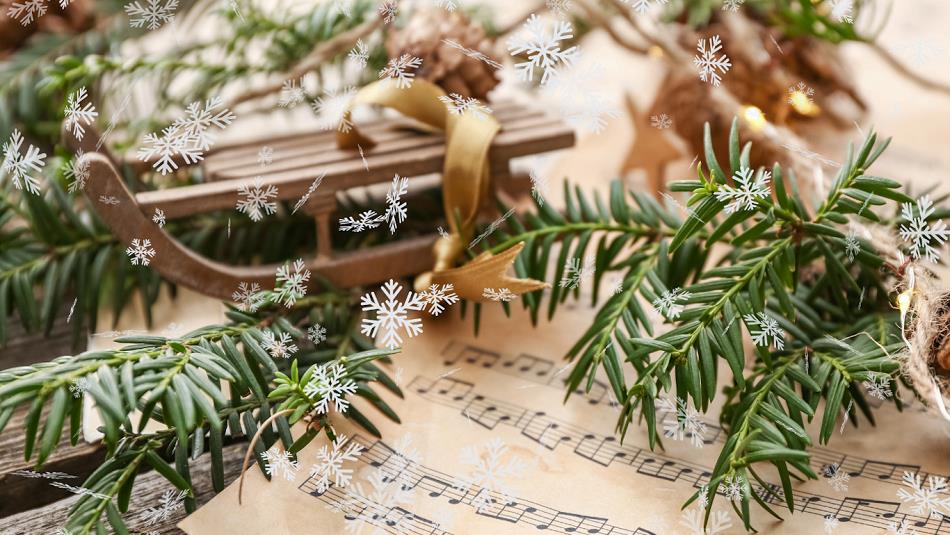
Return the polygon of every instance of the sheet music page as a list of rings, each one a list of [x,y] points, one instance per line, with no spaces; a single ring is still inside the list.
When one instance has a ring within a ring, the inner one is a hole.
[[[695,503],[683,511],[681,505],[707,481],[724,439],[714,411],[706,415],[703,437],[663,438],[665,449],[649,450],[644,426],[633,424],[623,442],[614,433],[619,408],[603,383],[595,383],[591,393],[575,393],[564,403],[563,381],[571,370],[563,355],[580,336],[594,311],[586,306],[590,299],[561,309],[553,320],[533,328],[526,314],[515,310],[510,319],[486,304],[479,337],[473,336],[471,318],[426,318],[424,333],[408,341],[391,368],[406,398],[383,394],[402,420],[401,426],[375,416],[382,440],[345,423],[337,428],[364,448],[357,461],[342,461],[342,469],[353,469],[352,480],[344,489],[330,477],[327,490],[321,491],[319,477],[310,475],[311,465],[321,463],[319,452],[332,453],[326,437],[322,435],[300,453],[300,469],[292,482],[277,475],[268,483],[255,465],[248,473],[242,506],[238,506],[236,483],[180,524],[189,534],[228,533],[411,533],[415,534],[564,533],[627,535],[704,533],[695,526],[703,518]],[[915,492],[901,480],[906,472],[922,477],[950,474],[944,423],[912,403],[902,414],[889,407],[875,412],[879,426],[873,429],[863,421],[857,429],[840,417],[839,430],[828,447],[811,447],[813,471],[822,475],[818,481],[795,482],[795,514],[789,515],[780,486],[761,486],[754,490],[786,521],[778,521],[753,503],[754,527],[764,534],[826,534],[826,526],[838,535],[888,533],[905,523],[907,534],[950,533],[939,514],[929,517],[898,497],[898,489]],[[715,499],[716,533],[746,533],[723,495]],[[778,476],[765,471],[768,484],[778,483]],[[660,412],[658,421],[676,417]]]

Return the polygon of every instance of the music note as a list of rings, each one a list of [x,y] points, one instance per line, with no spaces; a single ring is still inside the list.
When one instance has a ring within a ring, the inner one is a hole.
[[[518,355],[515,359],[503,362],[502,366],[506,368],[511,368],[522,374],[529,374],[538,377],[544,377],[548,375],[555,365],[552,361],[536,357],[522,353]]]
[[[902,473],[906,471],[916,475],[921,469],[921,465],[900,464],[877,461],[867,460],[858,471],[849,473],[852,477],[860,475],[866,475],[873,476],[880,480],[888,480],[892,478],[897,470],[900,469]]]
[[[454,356],[447,356],[443,361],[446,366],[454,364],[461,361],[474,365],[479,365],[485,368],[491,368],[497,363],[500,358],[500,354],[496,352],[484,349],[468,344],[460,344],[459,350],[454,352]]]
[[[572,533],[577,532],[595,534],[600,533],[608,521],[606,518],[589,516],[563,512],[558,512],[549,524],[536,525],[537,529],[545,530],[555,525],[568,533]]]
[[[837,511],[834,516],[841,522],[846,522],[850,521],[858,515],[867,516],[882,517],[888,519],[893,518],[897,513],[900,506],[900,502],[895,502],[849,497],[842,500]]]

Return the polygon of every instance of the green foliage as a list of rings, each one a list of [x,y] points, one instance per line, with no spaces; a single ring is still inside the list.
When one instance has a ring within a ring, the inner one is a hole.
[[[754,205],[728,213],[717,193],[736,188],[738,172],[760,178],[767,170],[752,168],[749,143],[741,148],[734,121],[726,167],[717,160],[707,124],[705,144],[706,171],[698,167],[698,180],[673,183],[671,190],[691,193],[685,207],[665,207],[638,192],[625,192],[619,182],[612,184],[608,200],[565,186],[566,211],[563,216],[539,200],[536,213],[512,218],[490,238],[496,253],[524,240],[526,246],[514,264],[517,275],[552,282],[546,308],[549,319],[571,291],[559,285],[568,261],[579,262],[592,248],[595,265],[593,303],[597,302],[603,276],[612,271],[622,274],[623,284],[603,301],[590,327],[566,354],[575,364],[566,384],[568,395],[584,382],[589,390],[600,367],[623,406],[617,431],[624,436],[635,417],[645,422],[651,448],[660,440],[656,419],[657,400],[667,392],[705,412],[721,389],[727,396],[720,421],[729,434],[708,485],[711,498],[721,486],[737,482],[746,492],[735,507],[749,529],[750,500],[771,511],[755,491],[766,484],[758,472],[763,465],[775,467],[793,511],[791,478],[816,478],[809,464],[807,422],[820,421],[819,442],[828,442],[843,411],[856,424],[858,411],[874,422],[860,384],[871,378],[893,382],[900,366],[891,356],[904,346],[888,289],[904,270],[886,262],[870,243],[858,238],[859,249],[848,256],[848,238],[839,228],[856,219],[892,227],[902,219],[882,214],[881,208],[912,201],[895,181],[867,174],[870,167],[886,148],[872,132],[857,152],[850,149],[825,198],[812,210],[797,190],[796,181],[777,164],[770,170],[772,195],[759,195]],[[750,356],[744,351],[742,323],[752,337],[762,314],[775,321],[785,339],[761,342]],[[541,291],[523,295],[523,304],[536,322],[543,304]],[[659,308],[668,326],[656,333],[644,307]],[[675,313],[656,304],[657,299],[677,295]],[[630,365],[636,375],[632,385],[627,385],[622,366]],[[719,377],[723,363],[729,377]]]
[[[335,292],[303,298],[292,310],[269,304],[273,294],[267,293],[268,304],[256,315],[229,309],[229,324],[207,326],[173,339],[156,336],[136,336],[117,340],[124,348],[63,357],[48,363],[6,370],[0,374],[0,432],[18,407],[29,407],[26,423],[25,460],[33,460],[39,470],[67,431],[72,445],[78,442],[84,403],[69,390],[85,382],[86,394],[93,397],[103,429],[106,461],[87,478],[82,487],[107,498],[84,494],[71,510],[65,526],[72,533],[103,532],[107,521],[117,533],[128,532],[120,514],[127,512],[136,474],[147,464],[190,497],[185,501],[188,512],[195,509],[187,459],[209,453],[215,491],[223,490],[224,483],[222,448],[225,436],[254,436],[260,425],[279,410],[291,405],[298,409],[291,421],[281,415],[263,430],[255,449],[258,463],[263,464],[262,454],[279,440],[287,451],[297,452],[323,429],[333,436],[329,416],[313,410],[320,399],[280,386],[293,378],[299,388],[298,366],[307,368],[300,382],[309,377],[317,366],[339,363],[346,371],[343,379],[357,382],[356,394],[389,418],[399,420],[370,385],[377,383],[401,397],[400,389],[374,364],[395,352],[371,349],[371,342],[354,332],[351,296]],[[290,364],[290,376],[282,373],[288,361],[275,362],[263,348],[264,333],[303,335],[300,328],[317,318],[324,322],[331,334],[321,350],[304,348]],[[342,415],[378,437],[378,431],[366,416],[352,407]],[[294,441],[289,425],[306,416],[310,430]],[[364,350],[348,356],[336,356],[348,346]],[[146,432],[148,422],[158,422],[160,431]],[[175,460],[174,468],[163,459],[167,455]]]

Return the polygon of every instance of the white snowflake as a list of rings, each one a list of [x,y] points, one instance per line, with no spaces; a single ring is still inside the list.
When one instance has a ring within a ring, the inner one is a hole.
[[[299,86],[297,80],[285,80],[283,83],[278,100],[278,106],[288,108],[298,105],[306,100],[306,94],[302,86],[302,82]]]
[[[457,115],[461,115],[469,113],[476,118],[483,120],[493,111],[490,108],[480,102],[477,98],[471,97],[465,97],[456,93],[451,93],[447,96],[438,96],[439,100],[445,103],[450,113]]]
[[[110,195],[111,196],[100,195],[98,199],[101,203],[109,205],[117,205],[121,202],[115,197]]]
[[[166,217],[164,211],[156,207],[154,213],[152,217],[152,221],[161,228],[165,226],[166,222]]]
[[[497,289],[491,288],[483,288],[483,297],[495,301],[509,302],[515,299],[517,295],[513,293],[507,288],[501,288]]]
[[[367,66],[369,57],[369,51],[368,47],[362,39],[358,39],[354,48],[350,50],[347,56],[352,61],[361,68],[365,68]]]
[[[668,114],[662,113],[658,115],[651,115],[650,119],[650,123],[653,128],[660,129],[669,129],[672,125],[672,120]]]
[[[560,286],[572,289],[578,288],[582,282],[589,280],[595,273],[595,259],[589,255],[584,258],[582,266],[580,258],[570,258],[565,265],[565,270],[559,283]]]
[[[322,365],[316,368],[308,383],[304,387],[304,394],[316,401],[314,408],[318,414],[325,414],[329,412],[329,403],[333,403],[334,408],[337,412],[344,413],[348,410],[349,402],[345,396],[355,394],[357,387],[357,383],[347,377],[346,367],[336,362]]]
[[[125,5],[124,9],[126,13],[130,18],[130,26],[133,28],[140,28],[145,24],[149,30],[154,30],[173,20],[175,11],[178,6],[178,0],[166,0],[163,5],[160,0],[146,0],[147,5],[144,8],[138,0]]]
[[[779,326],[777,321],[763,312],[753,314],[748,314],[743,317],[747,325],[751,325],[760,328],[755,330],[750,329],[750,334],[755,345],[762,347],[768,347],[770,338],[775,347],[778,351],[784,348],[784,334]]]
[[[347,18],[350,18],[352,15],[352,6],[353,0],[334,0],[333,2],[334,8],[336,12],[343,15]]]
[[[849,486],[850,476],[846,471],[842,469],[838,463],[834,463],[827,467],[823,474],[829,484],[836,492],[847,492]]]
[[[70,384],[69,389],[74,398],[79,398],[92,387],[92,382],[88,377],[84,376],[78,379]]]
[[[825,515],[823,524],[825,533],[830,534],[834,532],[839,526],[839,521],[834,515],[830,514],[826,516]]]
[[[137,155],[139,160],[146,161],[156,156],[158,157],[152,164],[155,169],[163,175],[178,169],[178,164],[175,160],[175,156],[181,157],[186,164],[192,164],[202,159],[201,151],[193,147],[189,146],[187,137],[182,135],[177,126],[169,126],[162,130],[161,136],[151,133],[146,134],[144,138],[145,146],[139,148]]]
[[[347,491],[347,495],[343,503],[336,505],[335,509],[343,513],[346,531],[358,534],[369,528],[371,535],[382,535],[392,533],[403,535],[410,535],[414,517],[405,507],[412,502],[415,487],[410,474],[406,472],[395,474],[381,466],[373,469],[363,481],[369,483],[371,491],[365,491],[361,482],[354,483]]]
[[[91,103],[81,104],[87,98],[87,92],[85,87],[81,87],[77,92],[72,93],[68,96],[65,111],[64,126],[71,129],[74,137],[78,140],[82,140],[85,130],[82,124],[83,122],[87,126],[91,125],[98,115],[94,107]]]
[[[658,313],[671,320],[678,318],[685,308],[684,305],[678,303],[678,301],[690,299],[691,294],[678,287],[671,290],[668,290],[651,302]]]
[[[311,273],[302,259],[297,259],[293,264],[292,268],[287,264],[282,265],[276,272],[276,278],[275,291],[277,292],[276,301],[285,304],[288,308],[293,306],[297,301],[306,295],[307,287],[306,283],[310,280]]]
[[[733,174],[733,180],[737,186],[720,185],[718,190],[714,193],[716,199],[725,204],[725,213],[730,214],[738,210],[753,211],[757,206],[757,198],[767,198],[771,194],[769,184],[771,177],[771,171],[762,171],[756,174],[752,169],[743,167]],[[754,179],[752,174],[756,175]]]
[[[915,260],[924,255],[930,262],[935,263],[939,261],[940,255],[937,248],[950,239],[950,231],[942,219],[931,223],[927,220],[935,211],[933,204],[928,195],[924,195],[916,201],[917,215],[914,215],[914,205],[910,203],[902,204],[902,217],[909,223],[899,225],[899,234],[902,239],[911,243],[911,255]]]
[[[401,200],[402,195],[406,194],[408,190],[408,177],[400,177],[398,174],[393,177],[393,182],[389,191],[386,196],[387,209],[383,217],[388,223],[390,233],[394,234],[399,224],[403,223],[406,219],[407,215],[407,203]]]
[[[26,189],[29,193],[36,194],[40,192],[38,179],[34,178],[32,174],[40,171],[45,165],[46,154],[41,152],[36,146],[29,145],[25,156],[21,152],[21,147],[23,143],[23,137],[18,129],[14,129],[9,140],[3,147],[4,155],[2,170],[10,174],[13,185],[18,189]]]
[[[453,12],[459,7],[458,0],[434,0],[434,2],[437,7],[441,7],[445,9],[450,12]]]
[[[723,481],[724,485],[723,490],[724,496],[734,502],[741,502],[746,492],[741,478],[737,475],[730,476]]]
[[[698,411],[688,405],[685,400],[679,398],[673,399],[664,397],[660,399],[656,407],[666,414],[663,421],[664,427],[664,436],[679,441],[683,440],[688,435],[693,447],[700,448],[704,447],[704,438],[707,428]]]
[[[299,461],[295,460],[289,452],[272,449],[264,452],[263,456],[265,461],[265,472],[269,475],[280,474],[286,481],[294,481],[299,470]]]
[[[862,384],[869,394],[883,401],[885,401],[893,396],[891,388],[891,379],[889,375],[884,373],[875,373],[870,375],[868,380],[865,380]]]
[[[23,26],[27,26],[46,13],[48,8],[47,4],[47,0],[25,0],[22,2],[13,2],[7,12],[7,16],[15,20],[19,20]]]
[[[239,304],[242,310],[254,312],[264,304],[265,296],[261,293],[259,283],[254,283],[240,282],[237,290],[232,293],[232,300]]]
[[[928,518],[935,513],[945,513],[950,512],[950,499],[941,495],[947,491],[946,478],[933,475],[927,477],[927,485],[925,486],[919,474],[904,471],[903,482],[910,490],[902,488],[896,492],[902,502],[909,503],[912,512],[918,514],[926,514]]]
[[[71,193],[84,190],[86,183],[90,176],[89,163],[83,159],[84,151],[80,148],[71,160],[64,173],[65,177],[70,181],[67,190]]]
[[[346,133],[352,129],[353,124],[346,112],[350,102],[357,92],[354,87],[346,87],[341,89],[334,89],[326,90],[323,96],[319,97],[310,104],[318,119],[318,127],[324,130],[336,130]]]
[[[832,0],[831,5],[831,10],[830,14],[831,18],[837,22],[846,22],[850,24],[854,22],[853,13],[853,0]]]
[[[262,220],[264,213],[274,215],[277,209],[277,204],[275,201],[279,192],[277,187],[270,183],[264,188],[263,176],[255,177],[253,186],[246,184],[241,185],[238,190],[238,194],[245,197],[237,202],[236,209],[240,212],[247,214],[251,220],[256,222]]]
[[[153,525],[167,521],[170,515],[182,507],[184,499],[188,495],[188,491],[182,490],[177,492],[173,490],[166,490],[159,499],[160,503],[158,507],[151,507],[146,510],[142,516],[142,519],[147,527]]]
[[[556,69],[560,66],[573,64],[579,53],[578,47],[574,46],[562,51],[559,42],[573,37],[573,30],[570,23],[562,20],[557,21],[549,34],[544,21],[534,13],[525,21],[523,29],[520,33],[508,39],[507,48],[512,56],[526,54],[527,61],[515,64],[515,69],[520,79],[524,81],[533,81],[536,68],[543,70],[540,81],[542,86],[547,84]]]
[[[640,13],[645,13],[648,9],[650,4],[649,0],[622,0],[626,4],[631,4],[635,12]],[[669,0],[654,0],[657,5],[663,5],[667,4]]]
[[[324,172],[319,175],[313,180],[305,193],[295,204],[292,210],[292,214],[295,214],[297,210],[301,207],[308,201],[310,197],[317,189],[321,184],[326,175],[326,172]]]
[[[286,332],[282,332],[277,335],[269,330],[263,332],[262,346],[269,354],[273,359],[282,358],[289,358],[298,351],[298,347],[294,344],[290,335]]]
[[[850,262],[853,262],[856,256],[860,253],[861,249],[861,245],[857,238],[856,234],[852,231],[846,236],[845,245],[845,250],[847,257]]]
[[[546,0],[545,4],[548,10],[560,17],[565,16],[571,10],[572,4],[571,0]]]
[[[600,134],[606,129],[609,119],[615,119],[620,117],[620,113],[608,100],[606,96],[598,92],[583,93],[580,99],[572,105],[561,109],[562,116],[570,126],[595,134]]]
[[[156,255],[156,251],[151,248],[151,243],[149,239],[133,239],[131,245],[125,250],[130,259],[132,265],[137,265],[148,266],[150,263],[150,259]]]
[[[709,506],[709,499],[708,494],[709,492],[708,485],[704,484],[700,488],[698,492],[697,500],[697,504],[700,509],[707,509]]]
[[[552,71],[550,79],[542,89],[543,93],[552,95],[558,102],[559,115],[571,126],[597,134],[602,132],[607,127],[608,119],[620,117],[620,113],[604,90],[606,83],[605,75],[606,65],[597,61],[576,63],[560,67]]]
[[[399,57],[390,59],[386,67],[380,70],[379,75],[380,79],[384,77],[395,82],[398,89],[405,89],[410,87],[415,76],[415,72],[410,72],[410,69],[416,69],[421,66],[423,59],[407,54],[403,54]]]
[[[813,103],[814,89],[806,85],[802,80],[796,84],[787,88],[787,100],[788,104],[795,104],[796,100],[804,98],[809,103]]]
[[[264,146],[259,149],[257,156],[257,162],[260,167],[265,167],[273,163],[273,157],[274,151],[272,147],[268,146]]]
[[[385,216],[381,216],[372,210],[368,210],[359,214],[358,218],[346,217],[339,220],[340,225],[339,230],[344,231],[361,232],[365,230],[377,228],[382,222],[386,220]]]
[[[902,519],[899,523],[894,522],[890,522],[888,527],[888,531],[890,535],[918,535],[918,532],[916,530],[912,529],[910,524],[908,524],[906,519]]]
[[[456,478],[453,485],[456,489],[467,494],[474,485],[482,488],[472,501],[477,513],[484,513],[496,499],[490,493],[499,493],[504,504],[512,503],[516,499],[515,492],[510,482],[511,479],[524,477],[528,466],[521,458],[510,454],[507,445],[497,436],[480,446],[467,446],[461,450],[459,458],[461,464],[471,467],[468,474]]]
[[[347,437],[339,433],[330,446],[323,445],[317,453],[318,462],[312,465],[310,471],[310,477],[316,478],[316,491],[321,494],[328,489],[332,479],[334,485],[340,488],[346,487],[351,482],[353,469],[343,468],[343,463],[347,461],[356,462],[364,447],[355,441],[347,441]]]
[[[727,55],[723,54],[717,58],[714,55],[722,49],[721,38],[716,35],[709,39],[701,39],[698,41],[697,48],[699,55],[694,56],[693,62],[699,71],[699,77],[701,81],[708,82],[717,87],[720,85],[721,81],[720,73],[725,74],[731,67],[731,62]]]
[[[543,206],[545,196],[547,191],[548,183],[547,177],[543,177],[538,174],[532,169],[529,172],[529,177],[531,184],[531,194],[535,199],[539,206]]]
[[[398,1],[390,0],[382,3],[378,6],[377,10],[379,14],[383,19],[384,23],[388,24],[394,21],[398,15]]]
[[[745,0],[724,0],[723,5],[721,9],[730,11],[737,12],[742,4],[743,4]]]
[[[191,102],[186,109],[186,116],[176,120],[172,125],[180,128],[180,134],[187,139],[187,143],[192,143],[197,150],[204,151],[209,149],[216,141],[216,137],[212,132],[212,127],[223,129],[232,123],[236,116],[227,108],[217,110],[223,106],[223,102],[220,97],[216,96],[205,101],[203,108],[200,102]]]
[[[418,318],[408,319],[408,312],[422,310],[425,304],[421,296],[409,290],[401,303],[397,298],[402,291],[402,285],[391,279],[381,287],[385,301],[380,302],[374,291],[361,296],[361,304],[363,312],[376,312],[376,319],[362,318],[361,332],[369,337],[374,338],[382,332],[381,343],[392,350],[399,347],[403,341],[399,333],[403,329],[410,338],[422,333],[422,320]]]
[[[317,345],[326,340],[326,336],[327,332],[326,328],[318,324],[313,324],[308,328],[307,335],[308,339],[315,345]]]
[[[428,312],[433,315],[437,316],[446,309],[443,303],[450,305],[458,302],[458,297],[454,290],[454,285],[450,283],[441,285],[435,284],[431,284],[428,290],[421,292],[419,296],[428,308]]]
[[[688,529],[688,535],[720,535],[725,533],[727,529],[732,528],[732,523],[728,512],[719,510],[712,511],[710,515],[708,525],[705,521],[705,513],[704,509],[697,507],[685,509],[679,523]]]

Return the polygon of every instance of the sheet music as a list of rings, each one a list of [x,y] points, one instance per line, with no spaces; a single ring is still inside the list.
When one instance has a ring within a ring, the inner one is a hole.
[[[689,441],[662,440],[665,449],[649,450],[645,429],[633,424],[623,442],[613,432],[620,409],[605,381],[596,381],[590,393],[575,392],[565,404],[563,382],[571,368],[561,357],[589,321],[589,310],[581,306],[533,329],[525,316],[515,312],[511,319],[484,314],[480,337],[473,336],[471,322],[448,317],[426,324],[424,334],[411,340],[395,358],[391,375],[399,376],[404,398],[383,394],[402,420],[401,426],[374,416],[383,439],[342,424],[338,429],[366,448],[353,466],[353,482],[345,489],[332,485],[321,494],[307,471],[327,439],[320,437],[300,454],[302,468],[295,481],[266,481],[255,468],[245,485],[245,506],[238,508],[232,487],[181,524],[191,534],[211,525],[232,533],[251,533],[283,521],[292,534],[317,526],[329,533],[343,532],[358,515],[374,517],[377,533],[410,533],[422,535],[506,533],[584,533],[602,535],[692,535],[683,503],[707,482],[726,434],[717,423],[716,408],[703,417],[707,427],[699,449]],[[835,489],[825,476],[816,481],[794,482],[794,514],[789,514],[778,476],[762,468],[763,482],[752,489],[786,521],[778,521],[753,504],[753,525],[763,534],[825,534],[826,519],[835,519],[834,535],[886,533],[890,525],[903,523],[921,535],[950,534],[950,523],[941,516],[915,512],[897,497],[905,471],[923,476],[950,474],[950,463],[941,454],[948,440],[938,419],[914,410],[899,413],[887,406],[875,412],[880,427],[846,425],[827,446],[811,447],[813,471],[827,475],[832,465],[847,475],[846,490]],[[490,481],[459,484],[473,469],[464,451],[478,451],[477,462],[487,462],[483,447],[493,441],[504,445],[501,461],[519,458],[527,468],[521,477],[503,477],[511,488],[501,493]],[[400,502],[370,499],[386,493],[352,493],[353,483],[364,482],[375,469],[410,498]],[[733,526],[723,533],[746,533],[725,496],[718,496],[714,507],[729,514]],[[282,512],[279,521],[261,514],[260,505]],[[676,415],[658,413],[658,426]],[[406,442],[413,455],[401,451],[399,443]]]

